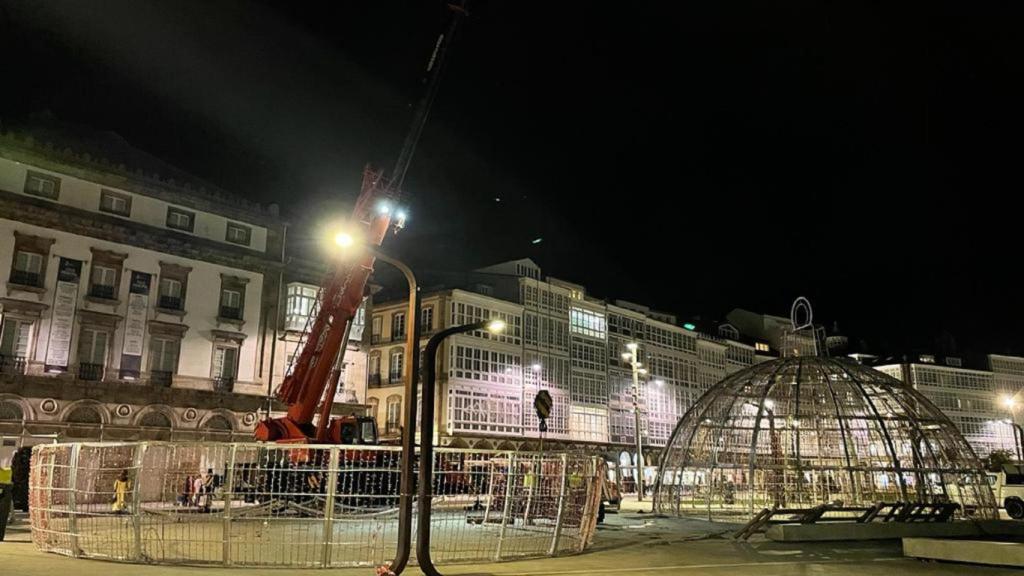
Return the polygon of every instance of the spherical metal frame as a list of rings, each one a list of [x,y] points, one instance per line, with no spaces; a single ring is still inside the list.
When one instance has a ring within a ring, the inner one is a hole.
[[[727,377],[704,394],[682,417],[663,452],[655,494],[655,511],[667,514],[697,516],[714,520],[743,521],[765,508],[794,509],[834,503],[849,507],[901,502],[930,503],[954,502],[962,505],[958,514],[982,518],[997,518],[997,508],[982,464],[952,422],[922,394],[897,379],[844,358],[790,357],[761,363]]]

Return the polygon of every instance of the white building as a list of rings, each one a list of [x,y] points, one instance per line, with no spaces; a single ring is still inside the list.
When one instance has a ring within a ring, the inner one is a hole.
[[[275,206],[266,208],[200,182],[106,134],[83,140],[50,129],[34,129],[0,136],[0,434],[22,442],[33,433],[96,439],[155,438],[248,437],[266,403],[268,389],[279,383],[289,350],[286,325],[279,331],[282,347],[273,340],[275,318],[294,323],[292,316],[278,313],[278,279],[282,277],[283,227]],[[283,358],[271,369],[276,354]]]
[[[1000,403],[1001,393],[1020,391],[1024,386],[1024,382],[1013,371],[1024,364],[1024,359],[1020,358],[994,355],[989,357],[992,367],[1000,372],[963,368],[959,358],[946,358],[942,364],[937,363],[934,356],[919,356],[917,361],[876,366],[875,369],[901,380],[915,387],[940,408],[955,424],[980,457],[984,457],[994,450],[1007,450],[1016,455],[1016,443],[1013,429],[1006,420],[1012,416]]]
[[[653,451],[645,458],[653,464],[677,421],[702,392],[730,372],[754,362],[754,347],[731,340],[706,337],[676,325],[675,317],[620,300],[612,304],[590,297],[582,285],[543,276],[536,264],[526,258],[479,269],[460,283],[469,289],[445,289],[422,295],[422,341],[438,329],[497,316],[509,323],[508,333],[497,338],[484,333],[450,337],[442,348],[439,375],[438,442],[446,445],[496,447],[535,447],[540,439],[555,446],[586,446],[609,453],[629,467],[635,442],[632,373],[620,356],[630,341],[638,344],[642,361],[650,373],[641,379],[639,399],[644,447]],[[397,431],[401,423],[406,301],[375,303],[370,313],[371,340],[369,401],[383,430]],[[542,434],[532,401],[541,389],[552,395],[553,407]]]

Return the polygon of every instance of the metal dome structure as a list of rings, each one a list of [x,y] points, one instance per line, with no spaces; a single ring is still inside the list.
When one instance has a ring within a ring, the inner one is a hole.
[[[844,358],[793,356],[761,363],[727,377],[707,391],[680,420],[662,454],[655,494],[655,511],[666,514],[698,516],[714,520],[746,520],[763,509],[806,508],[832,503],[848,506],[871,506],[881,503],[960,503],[960,512],[983,518],[996,517],[996,504],[979,459],[951,421],[923,395],[901,381]]]

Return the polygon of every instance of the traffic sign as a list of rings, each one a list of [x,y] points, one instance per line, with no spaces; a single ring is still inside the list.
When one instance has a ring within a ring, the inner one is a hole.
[[[553,403],[550,393],[546,390],[540,390],[536,395],[534,401],[534,405],[538,418],[543,420],[548,418],[550,415]]]

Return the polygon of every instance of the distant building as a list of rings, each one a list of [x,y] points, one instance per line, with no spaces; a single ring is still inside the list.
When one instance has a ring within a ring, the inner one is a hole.
[[[960,357],[937,357],[933,355],[919,355],[915,359],[893,364],[875,365],[875,369],[901,380],[913,386],[939,407],[955,424],[979,456],[983,457],[995,450],[1007,450],[1016,455],[1017,447],[1013,429],[1007,420],[1014,417],[1001,403],[1002,394],[1018,394],[1024,387],[1024,358],[1008,356],[991,355],[987,357],[987,367],[967,368]]]
[[[645,457],[652,466],[678,419],[702,392],[728,374],[756,362],[754,345],[697,333],[676,325],[676,317],[625,301],[606,302],[589,296],[584,286],[543,275],[539,267],[527,258],[486,267],[461,277],[458,286],[428,291],[422,297],[421,327],[424,341],[434,330],[496,316],[508,322],[508,333],[497,338],[485,333],[451,337],[439,352],[439,386],[438,443],[455,446],[537,448],[541,435],[532,400],[539,390],[548,390],[554,401],[544,438],[546,447],[585,446],[605,452],[627,467],[632,464],[635,434],[631,369],[620,357],[629,342],[638,343],[640,358],[649,372],[641,381],[639,399],[644,447],[652,452]],[[405,301],[375,302],[370,312],[369,401],[386,433],[396,434],[402,426],[404,337],[408,324]]]

